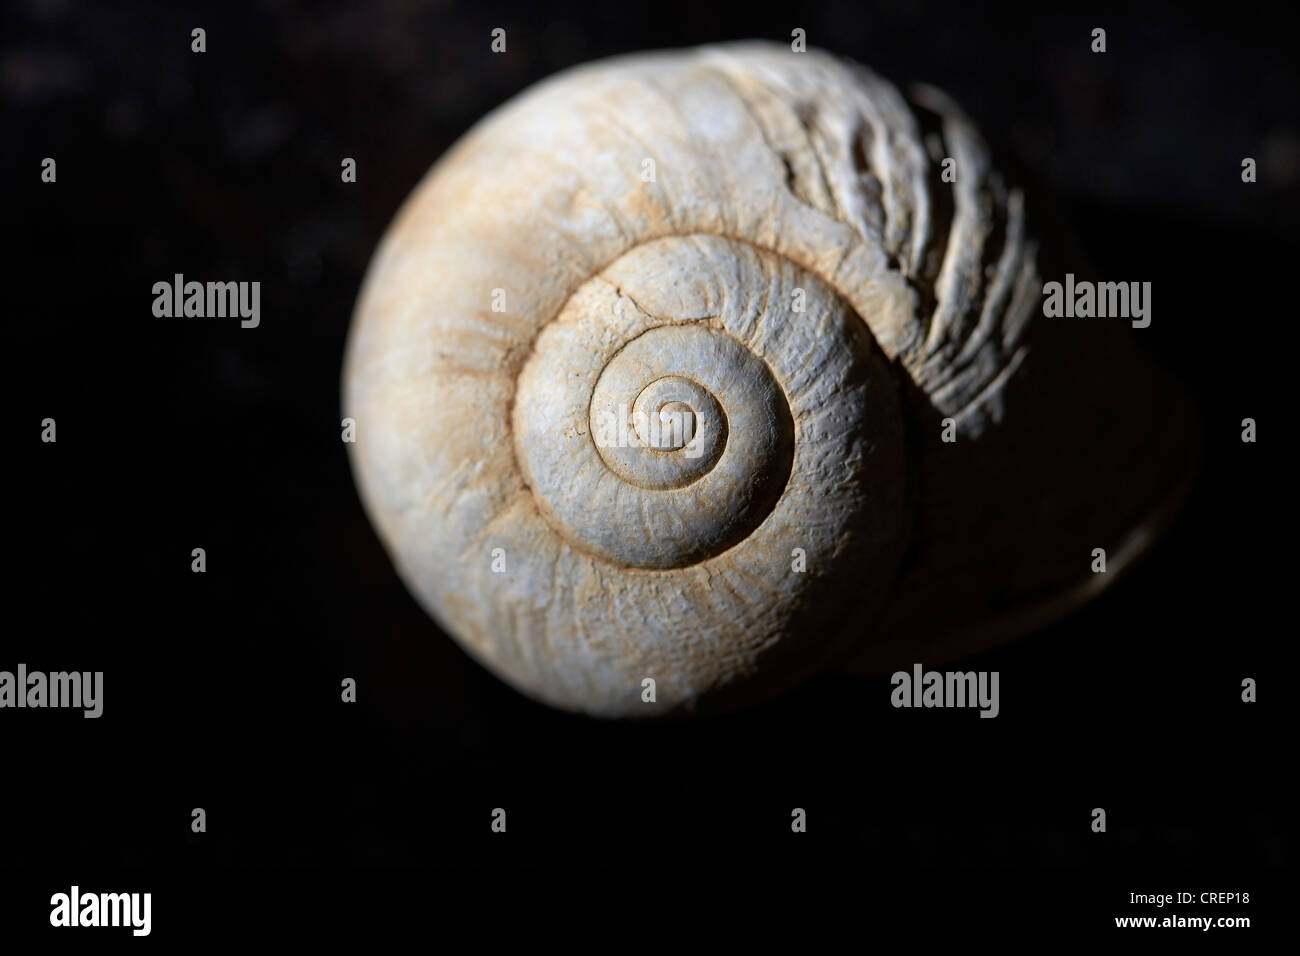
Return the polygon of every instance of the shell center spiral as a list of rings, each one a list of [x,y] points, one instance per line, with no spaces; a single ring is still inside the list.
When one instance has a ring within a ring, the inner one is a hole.
[[[692,377],[681,375],[656,376],[643,361],[662,337],[648,333],[618,355],[605,368],[591,398],[589,425],[595,446],[608,468],[627,483],[653,489],[683,488],[711,472],[727,445],[727,415],[712,392]],[[637,388],[648,376],[650,382]]]
[[[673,451],[689,447],[696,436],[699,412],[693,403],[696,398],[687,394],[695,384],[686,379],[672,376],[655,380],[638,394],[633,407],[633,423],[639,439],[650,448],[661,451]]]
[[[608,560],[644,568],[677,568],[715,555],[748,535],[772,509],[790,474],[793,449],[793,422],[784,395],[765,362],[729,333],[698,321],[656,325],[630,338],[595,364],[582,357],[580,349],[595,337],[547,336],[523,373],[515,409],[516,440],[527,480],[548,516],[575,546]],[[575,392],[573,410],[586,419],[581,424],[563,415],[557,420],[544,396]],[[591,368],[590,399],[582,402],[579,368]]]

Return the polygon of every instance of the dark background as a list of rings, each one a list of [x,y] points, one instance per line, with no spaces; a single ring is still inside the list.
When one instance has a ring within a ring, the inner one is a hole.
[[[1294,855],[1282,720],[1292,674],[1281,647],[1293,640],[1291,461],[1297,223],[1300,219],[1300,58],[1291,14],[1089,4],[1080,14],[968,3],[620,3],[110,4],[20,0],[0,13],[0,198],[7,235],[3,396],[9,533],[0,669],[105,671],[105,716],[30,710],[0,712],[4,835],[0,867],[39,867],[20,921],[46,922],[48,893],[120,866],[158,896],[229,866],[321,865],[344,881],[352,864],[426,864],[477,873],[527,867],[600,876],[634,864],[700,874],[741,866],[783,874],[850,872],[862,885],[908,867],[971,867],[951,880],[973,893],[996,867],[1052,868],[1033,884],[1046,908],[1061,886],[1089,887],[1081,915],[1104,924],[1133,891],[1260,888]],[[888,680],[826,675],[785,699],[745,713],[689,723],[620,726],[564,715],[528,702],[476,665],[424,615],[399,582],[361,510],[340,436],[339,384],[344,336],[368,258],[399,204],[434,160],[484,113],[559,68],[620,52],[756,37],[786,42],[797,25],[814,45],[860,60],[896,83],[930,82],[952,93],[1007,156],[1041,178],[1073,222],[1101,277],[1153,282],[1154,321],[1138,340],[1191,391],[1203,419],[1204,462],[1190,501],[1173,530],[1138,568],[1082,613],[966,665],[1001,672],[1001,716],[891,709]],[[262,324],[153,318],[151,285],[178,272],[189,278],[262,281]],[[790,834],[791,807],[808,809],[809,833]],[[489,833],[489,811],[508,810],[508,836]],[[359,703],[340,704],[341,678],[358,679]],[[1108,53],[1088,52],[1094,25],[1108,29]],[[1244,676],[1259,680],[1259,704],[1240,703]],[[1244,416],[1259,420],[1259,444],[1239,441]],[[40,183],[42,157],[57,158],[58,184]],[[1109,832],[1089,832],[1092,807],[1107,808]],[[208,573],[190,573],[191,548],[207,548]],[[342,157],[357,159],[358,184],[340,183]],[[207,809],[208,833],[190,833],[190,809]],[[1258,159],[1258,183],[1240,182],[1242,157]],[[508,53],[489,53],[494,26],[508,30]],[[208,53],[190,53],[192,27],[207,29]],[[57,419],[58,444],[38,441],[45,416]]]

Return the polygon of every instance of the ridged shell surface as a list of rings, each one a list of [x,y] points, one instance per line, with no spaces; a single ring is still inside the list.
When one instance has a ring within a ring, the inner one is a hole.
[[[911,101],[867,70],[820,53],[748,44],[620,58],[572,70],[529,90],[485,119],[433,168],[394,221],[371,266],[354,321],[345,368],[344,408],[358,423],[353,465],[370,515],[407,585],[442,626],[484,664],[525,693],[555,706],[606,716],[640,716],[767,697],[793,685],[855,644],[908,653],[943,630],[936,621],[991,616],[1069,588],[1078,569],[1046,538],[1024,554],[967,539],[964,531],[1005,541],[1050,518],[1054,505],[1020,516],[1014,474],[1035,467],[1035,445],[1100,413],[1058,381],[1058,367],[1078,377],[1100,355],[1128,376],[1127,344],[1097,346],[1112,333],[1066,341],[1041,334],[1039,245],[1027,228],[1025,197],[997,173],[977,132],[939,93],[920,90]],[[1080,542],[1131,527],[1166,483],[1164,473],[1138,477],[1132,513],[1074,516]],[[981,553],[997,555],[1007,575],[969,587],[956,583]],[[1121,445],[1147,441],[1148,422],[1128,420],[1103,440]],[[959,440],[941,447],[940,420],[951,417]],[[989,525],[989,501],[1013,517]],[[655,680],[655,706],[642,700],[645,678]],[[941,176],[944,160],[954,160],[955,183]],[[948,618],[924,606],[947,602]]]

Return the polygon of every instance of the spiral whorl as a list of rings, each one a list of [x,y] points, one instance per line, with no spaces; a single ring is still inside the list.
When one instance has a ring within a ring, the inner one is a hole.
[[[518,688],[557,706],[606,715],[662,713],[703,701],[765,696],[792,685],[865,630],[890,591],[908,533],[899,370],[926,384],[972,433],[998,408],[989,384],[1012,369],[1025,302],[1018,200],[990,177],[979,141],[960,119],[942,130],[968,162],[972,180],[941,202],[932,195],[922,128],[897,91],[871,74],[820,54],[797,55],[760,44],[626,58],[581,68],[541,84],[479,124],[434,169],[394,222],[369,273],[349,347],[345,403],[359,424],[354,459],[367,508],[412,591],[465,647]],[[997,295],[982,304],[976,294],[982,245],[997,243]],[[644,678],[656,680],[658,708],[648,712],[640,695]],[[997,224],[981,232],[981,209],[997,211]]]
[[[789,399],[778,382],[797,372],[784,350],[792,329],[788,309],[792,288],[755,302],[754,289],[768,291],[771,283],[756,252],[710,237],[660,240],[637,248],[581,289],[541,337],[521,376],[514,408],[514,437],[525,478],[559,531],[574,546],[604,560],[640,568],[678,568],[716,554],[747,536],[766,518],[790,476],[795,429]],[[640,276],[670,274],[694,296],[665,302]],[[690,425],[662,421],[662,410],[673,405],[685,410]],[[732,265],[734,273],[721,281],[712,271],[720,261]]]

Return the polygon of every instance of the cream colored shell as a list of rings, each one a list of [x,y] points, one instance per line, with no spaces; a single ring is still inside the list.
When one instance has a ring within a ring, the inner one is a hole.
[[[1021,193],[1002,182],[972,126],[935,92],[910,105],[894,87],[861,68],[819,53],[752,44],[620,58],[572,70],[529,90],[482,121],[434,167],[397,216],[373,261],[355,316],[345,368],[344,411],[357,422],[353,464],[367,509],[404,580],[426,609],[477,659],[522,691],[554,706],[606,716],[645,716],[770,696],[796,683],[854,642],[883,647],[927,639],[926,580],[957,615],[1002,613],[952,586],[972,557],[972,542],[941,543],[971,519],[965,478],[989,488],[1014,466],[1014,441],[990,436],[1009,427],[1021,443],[1079,412],[1026,408],[1020,433],[1006,403],[1033,347],[1041,280]],[[1011,591],[1059,592],[1073,579],[1048,560],[1040,580],[1026,586],[1022,569],[1010,568]],[[940,420],[954,418],[960,441],[941,448]],[[890,607],[914,608],[873,634]],[[939,176],[943,159],[955,159],[956,183]],[[655,427],[685,424],[691,431],[665,437]],[[644,679],[655,680],[656,703],[643,701]],[[971,455],[985,441],[993,464]]]

